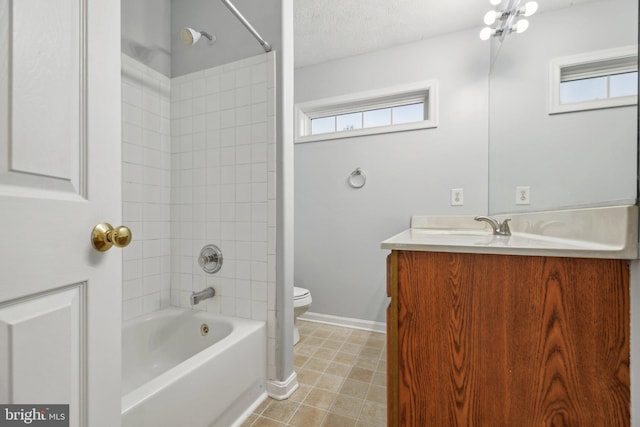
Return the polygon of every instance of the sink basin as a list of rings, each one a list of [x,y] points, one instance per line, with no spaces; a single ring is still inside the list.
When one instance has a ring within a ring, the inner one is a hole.
[[[474,221],[472,216],[421,216],[412,218],[411,228],[381,243],[381,247],[385,249],[448,252],[459,252],[525,255],[633,259],[638,258],[638,206],[620,206],[618,207],[579,209],[573,210],[529,213],[499,216],[498,219],[511,218],[511,236],[496,236],[485,222]]]

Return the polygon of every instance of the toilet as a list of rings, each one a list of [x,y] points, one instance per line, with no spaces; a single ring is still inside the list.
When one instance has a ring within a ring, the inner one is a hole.
[[[300,338],[297,322],[298,317],[308,311],[312,301],[311,295],[309,290],[304,288],[294,286],[294,296],[293,300],[294,312],[294,330],[293,343],[294,345],[299,342]]]

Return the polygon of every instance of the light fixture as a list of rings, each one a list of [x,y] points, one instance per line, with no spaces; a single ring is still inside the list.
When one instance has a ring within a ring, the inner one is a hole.
[[[534,1],[514,0],[508,0],[506,7],[502,10],[491,10],[484,15],[484,22],[487,26],[482,29],[479,35],[482,40],[488,40],[492,37],[498,37],[501,42],[508,33],[521,33],[527,30],[529,23],[526,19],[520,18],[522,16],[528,17],[534,14],[538,8],[538,3]],[[495,6],[500,4],[502,0],[489,0],[491,4]]]
[[[502,15],[502,13],[498,11],[490,10],[492,11],[487,12],[484,17],[484,23],[489,26],[494,24],[498,18],[499,19]]]
[[[484,41],[488,40],[495,34],[496,30],[489,27],[484,27],[481,31],[479,37],[480,35],[480,39]]]
[[[523,32],[527,30],[529,26],[529,21],[525,19],[520,19],[516,24],[512,26],[510,32],[522,33]]]
[[[538,9],[538,3],[535,1],[529,1],[519,10],[519,14],[520,14],[527,17],[533,15]]]

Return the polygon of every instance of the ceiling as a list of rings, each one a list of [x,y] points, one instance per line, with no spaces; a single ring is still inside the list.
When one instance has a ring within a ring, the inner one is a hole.
[[[483,24],[482,20],[484,15],[491,7],[488,0],[294,0],[295,67],[297,68],[386,48],[391,46],[413,42],[443,34],[474,28],[480,29]],[[539,12],[593,0],[538,0],[540,7]]]

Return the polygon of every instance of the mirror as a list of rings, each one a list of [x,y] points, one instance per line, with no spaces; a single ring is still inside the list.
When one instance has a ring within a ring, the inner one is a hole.
[[[627,46],[638,45],[638,0],[569,1],[553,0],[538,0],[540,7],[535,15],[529,18],[530,26],[525,33],[507,35],[502,43],[493,42],[494,55],[490,74],[489,119],[489,213],[494,214],[528,211],[541,211],[585,207],[635,204],[637,192],[638,124],[637,95],[635,105],[553,114],[549,113],[550,60],[557,58]],[[516,204],[516,187],[529,187],[529,204]]]

